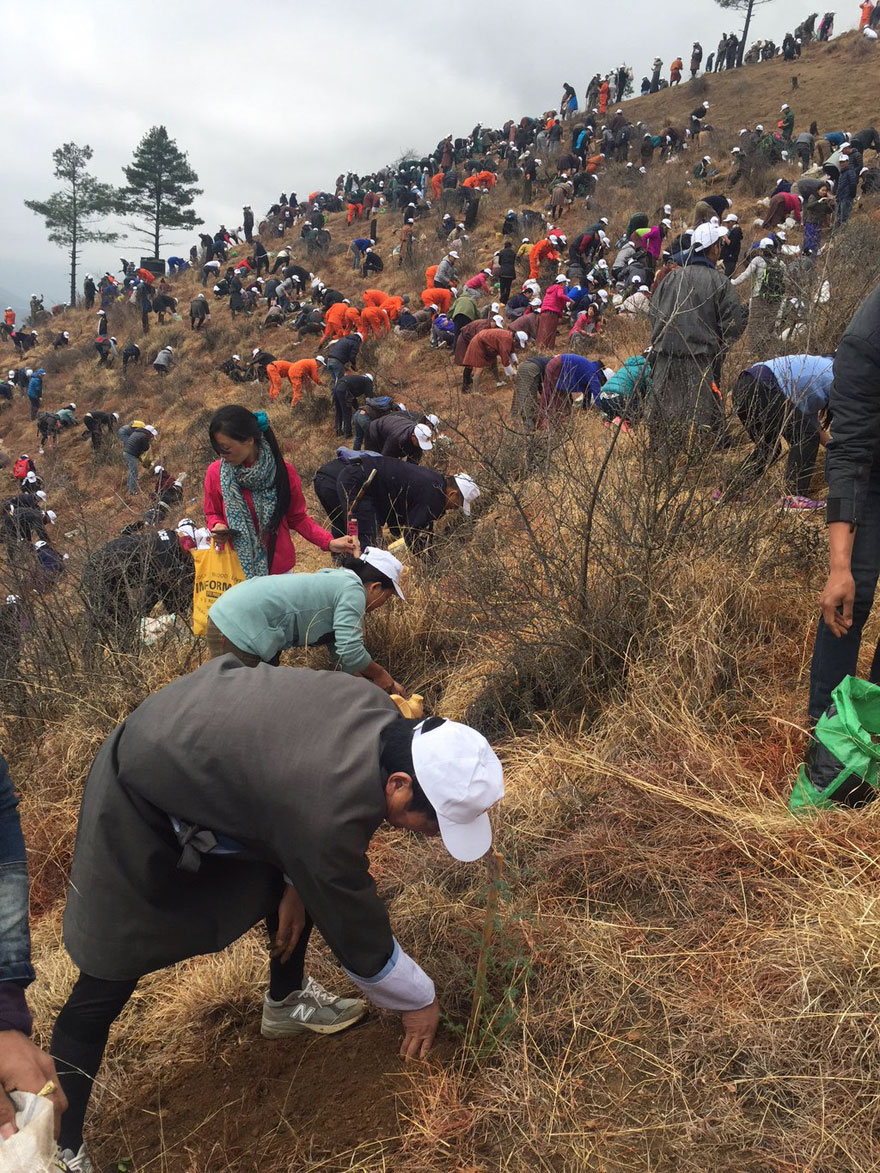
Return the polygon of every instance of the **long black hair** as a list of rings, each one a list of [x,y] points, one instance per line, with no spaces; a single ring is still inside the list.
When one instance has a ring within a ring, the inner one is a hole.
[[[268,529],[273,539],[290,507],[290,484],[288,471],[273,430],[269,425],[264,431],[256,414],[241,405],[235,404],[222,406],[214,414],[209,425],[210,443],[215,452],[220,455],[215,436],[220,432],[238,442],[244,442],[250,439],[257,441],[265,440],[273,456],[275,464],[275,476],[276,506]],[[274,554],[274,539],[272,545]]]

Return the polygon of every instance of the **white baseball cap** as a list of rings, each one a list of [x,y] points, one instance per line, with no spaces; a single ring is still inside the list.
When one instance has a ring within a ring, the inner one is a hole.
[[[465,724],[448,720],[425,733],[423,722],[413,730],[412,755],[416,779],[437,813],[439,829],[444,844],[451,857],[464,862],[472,862],[486,854],[492,843],[491,824],[487,812],[504,795],[503,770],[500,761],[483,735]]]
[[[46,492],[42,490],[38,490],[35,494],[37,498],[43,501],[47,500],[47,496]]]
[[[528,334],[523,331],[516,331],[515,336],[521,347],[525,347],[528,341]]]
[[[432,435],[430,427],[425,424],[417,424],[413,432],[419,447],[423,451],[429,451],[433,449]]]
[[[390,579],[398,596],[405,602],[405,597],[401,591],[399,583],[403,568],[402,563],[393,555],[385,550],[373,547],[365,547],[360,556],[361,560],[372,566]]]
[[[463,473],[455,474],[454,478],[456,485],[463,498],[463,511],[466,517],[470,515],[473,501],[479,497],[480,491],[478,487],[469,474]]]
[[[697,227],[692,234],[691,247],[696,251],[705,251],[727,235],[727,230],[714,223],[706,223]]]

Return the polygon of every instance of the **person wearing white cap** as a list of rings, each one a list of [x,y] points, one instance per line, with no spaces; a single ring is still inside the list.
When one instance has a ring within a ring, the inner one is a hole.
[[[455,285],[457,277],[455,266],[459,256],[458,252],[453,250],[446,254],[438,266],[433,279],[433,287],[438,288],[450,289]]]
[[[368,452],[358,453],[356,460],[344,449],[339,449],[340,457],[321,466],[316,472],[313,483],[316,496],[328,514],[331,532],[341,536],[355,522],[361,547],[378,545],[382,527],[387,525],[395,537],[404,536],[407,547],[414,552],[422,553],[429,549],[433,536],[434,523],[451,510],[461,508],[466,516],[470,515],[472,502],[479,496],[479,488],[467,474],[446,475],[433,468]]]
[[[652,442],[661,460],[674,461],[680,457],[701,456],[712,446],[724,426],[720,399],[713,389],[719,378],[725,350],[745,331],[748,310],[741,305],[727,278],[716,269],[727,230],[709,222],[695,228],[684,266],[666,273],[651,297],[653,389],[647,404],[647,418]]]
[[[101,1063],[112,1023],[144,975],[202,954],[220,952],[261,922],[267,922],[274,944],[260,1030],[265,1037],[338,1033],[364,1017],[363,998],[338,998],[304,975],[305,953],[313,925],[364,998],[403,1017],[402,1057],[421,1058],[431,1049],[440,1011],[433,981],[393,936],[389,914],[369,871],[368,848],[381,823],[440,839],[453,859],[471,863],[489,851],[493,836],[487,811],[504,796],[503,768],[481,733],[455,721],[405,719],[391,698],[344,673],[244,665],[233,655],[223,655],[150,695],[105,741],[92,766],[83,797],[64,924],[64,942],[80,975],[55,1024],[51,1050],[68,1103],[59,1138],[62,1150],[84,1155],[82,1129],[91,1088]]]
[[[174,361],[173,347],[169,345],[165,345],[158,353],[153,362],[153,367],[157,374],[167,376],[169,373]]]
[[[618,314],[631,315],[642,315],[647,316],[650,312],[651,299],[649,286],[640,283],[621,303],[617,309]]]
[[[795,116],[788,103],[783,103],[780,109],[780,118],[778,122],[778,128],[782,138],[786,144],[790,143],[792,138],[795,121]]]
[[[392,411],[380,416],[369,423],[365,436],[365,448],[386,457],[392,457],[417,463],[421,460],[423,453],[433,450],[432,428],[420,419],[414,419],[408,412]]]
[[[523,348],[528,340],[526,333],[518,332],[515,336],[511,331],[494,328],[489,328],[476,333],[471,339],[463,356],[462,363],[464,369],[462,387],[462,393],[469,393],[473,385],[473,370],[491,369],[496,373],[496,386],[503,386],[504,382],[497,377],[497,365],[500,360],[505,376],[512,378],[517,360],[516,353],[517,344]]]
[[[227,590],[210,608],[206,632],[209,653],[213,657],[231,653],[251,668],[262,662],[276,665],[281,651],[290,648],[328,644],[333,666],[351,674],[365,677],[384,690],[406,696],[408,691],[374,660],[363,644],[363,624],[365,613],[374,611],[396,596],[405,601],[400,585],[403,566],[390,552],[368,546],[359,557],[345,555],[340,568],[324,569],[312,574],[304,573],[260,577],[247,580]]]
[[[153,439],[158,433],[154,427],[136,419],[130,424],[119,428],[117,433],[123,444],[123,457],[127,467],[128,491],[130,495],[135,495],[138,490],[138,476],[140,468],[140,462],[149,450]]]
[[[723,226],[728,233],[722,244],[721,259],[725,274],[728,278],[732,277],[738,263],[743,239],[743,234],[738,221],[738,217],[735,213],[729,212],[723,218]]]

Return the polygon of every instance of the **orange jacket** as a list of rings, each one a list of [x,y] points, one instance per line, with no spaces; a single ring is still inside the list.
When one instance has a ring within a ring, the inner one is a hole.
[[[476,175],[470,175],[462,182],[462,186],[471,189],[481,186],[479,177]]]
[[[558,255],[551,241],[547,238],[543,238],[533,246],[529,255],[531,262],[538,264],[544,259],[552,261],[558,260]]]
[[[321,385],[321,381],[319,376],[321,367],[314,358],[307,358],[296,362],[287,364],[288,368],[287,373],[291,383],[301,384],[303,378],[307,378],[317,385]]]
[[[586,171],[591,174],[603,168],[605,164],[605,160],[600,153],[589,158],[586,165]]]
[[[383,306],[388,299],[388,295],[379,290],[368,289],[363,292],[363,300],[365,306],[372,306],[379,307]]]
[[[447,313],[452,303],[453,296],[451,290],[440,287],[429,287],[424,290],[421,295],[421,300],[425,308],[435,303],[441,313]]]
[[[383,307],[366,306],[361,313],[361,325],[365,332],[371,331],[378,335],[390,331],[391,325],[389,315]]]
[[[602,114],[606,113],[609,95],[609,86],[607,81],[602,83],[599,93],[599,112]]]
[[[343,328],[345,321],[345,313],[350,307],[343,302],[336,302],[325,311],[325,325]]]
[[[8,310],[4,312],[4,319],[5,323],[9,326],[13,326],[15,323],[15,310]]]
[[[387,297],[382,307],[388,314],[391,321],[395,322],[399,316],[403,305],[403,298],[399,296]]]
[[[432,192],[436,200],[440,197],[442,191],[443,173],[439,172],[432,177],[431,183]]]
[[[481,185],[482,186],[491,189],[496,185],[497,179],[495,173],[487,170],[479,172],[478,179]]]
[[[344,324],[349,332],[359,330],[360,326],[360,314],[356,307],[350,305],[345,307],[345,311],[343,317]]]
[[[433,287],[434,283],[434,278],[439,268],[439,264],[428,267],[425,271],[425,283],[428,288]]]

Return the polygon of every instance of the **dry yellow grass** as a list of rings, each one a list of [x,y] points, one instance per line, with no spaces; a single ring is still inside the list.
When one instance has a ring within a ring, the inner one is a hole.
[[[475,470],[485,493],[473,525],[450,524],[432,565],[407,567],[408,604],[372,618],[367,639],[437,713],[475,721],[495,735],[506,767],[507,797],[495,820],[503,871],[486,968],[487,996],[473,1036],[466,1037],[491,877],[485,866],[456,866],[438,845],[384,830],[373,845],[372,865],[400,939],[436,978],[448,1020],[435,1058],[410,1069],[396,1060],[396,1020],[383,1014],[338,1040],[270,1045],[257,1038],[266,949],[257,931],[219,957],[198,959],[147,979],[114,1030],[88,1130],[101,1167],[132,1153],[140,1170],[391,1171],[398,1173],[581,1173],[866,1173],[880,1165],[878,922],[880,814],[872,810],[793,820],[783,802],[803,745],[804,676],[823,555],[818,521],[779,516],[777,470],[747,511],[710,509],[707,480],[654,481],[639,436],[621,437],[588,510],[610,434],[584,416],[524,479],[519,438],[508,429],[509,391],[462,400],[446,355],[391,338],[379,347],[375,369],[406,401],[440,409],[456,461]],[[25,643],[26,708],[3,722],[31,852],[37,982],[30,993],[43,1041],[74,976],[59,939],[63,891],[82,783],[99,740],[147,693],[194,665],[200,653],[184,639],[87,667],[81,662],[75,591],[68,585],[51,598]],[[253,323],[229,323],[221,309],[207,339],[193,339],[179,323],[140,341],[148,364],[160,338],[180,347],[174,378],[91,370],[91,321],[82,312],[67,315],[76,353],[45,357],[52,405],[68,397],[146,417],[160,426],[163,462],[189,471],[194,498],[205,461],[205,418],[222,401],[266,406],[263,387],[230,385],[213,367],[261,339]],[[130,516],[117,467],[93,469],[90,455],[67,435],[45,461],[54,505],[82,531],[69,542],[74,577],[85,553]],[[830,125],[844,118],[838,97],[855,102],[851,40],[804,55],[799,103]],[[720,119],[766,120],[784,95],[789,71],[775,63],[709,82]],[[680,167],[655,168],[639,194],[623,188],[613,171],[602,181],[600,206],[618,227],[639,200],[649,211],[671,197],[682,223],[696,198]],[[330,425],[278,403],[269,409],[305,480],[333,448]],[[861,259],[832,320],[815,325],[828,338],[878,273],[872,229],[856,224],[860,242],[840,256]],[[489,199],[473,244],[473,268],[489,258],[507,195]],[[634,115],[658,121],[691,108],[686,88],[633,106]],[[331,223],[340,248],[320,271],[329,284],[359,289],[344,253],[345,227]],[[618,358],[645,344],[638,326],[614,322],[605,343]],[[33,447],[19,404],[3,417],[8,447]],[[331,988],[345,983],[319,942],[308,968]],[[377,285],[403,293],[422,286],[392,264]],[[117,307],[110,323],[121,342],[138,323]],[[729,361],[728,375],[755,358],[746,339]],[[580,558],[588,529],[592,546],[585,593]],[[184,302],[197,287],[190,276],[175,286]],[[430,227],[419,260],[437,258]],[[307,548],[303,568],[323,564]],[[263,341],[283,354],[277,334]]]

